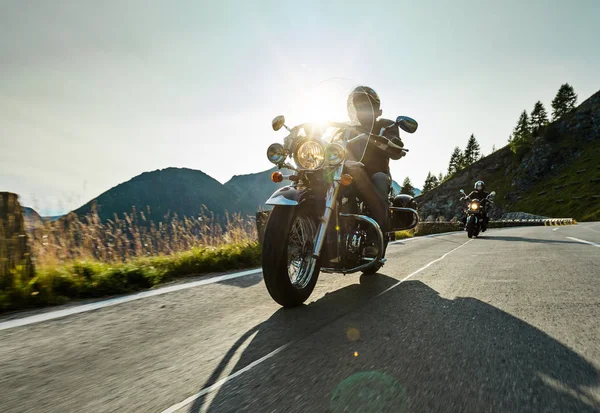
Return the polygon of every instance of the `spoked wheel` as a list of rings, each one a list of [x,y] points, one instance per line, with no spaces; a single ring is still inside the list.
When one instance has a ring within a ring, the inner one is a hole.
[[[292,307],[300,305],[309,297],[315,286],[319,273],[319,263],[312,257],[313,247],[313,242],[317,232],[316,218],[308,208],[299,208],[283,206],[277,206],[271,213],[265,231],[262,260],[264,281],[271,297],[278,303],[285,307]]]

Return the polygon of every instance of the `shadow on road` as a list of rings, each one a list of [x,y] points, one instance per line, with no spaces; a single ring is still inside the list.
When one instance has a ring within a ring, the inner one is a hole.
[[[375,300],[367,301],[398,281],[384,275],[376,275],[370,279],[362,277],[361,283],[336,291],[309,305],[291,310],[279,310],[269,319],[243,334],[202,389],[216,382],[227,363],[244,341],[256,333],[232,371],[238,371],[289,341],[296,341],[293,345],[271,359],[221,387],[208,406],[204,397],[197,399],[189,411],[230,412],[314,411],[323,412],[422,412],[599,412],[600,406],[598,396],[600,373],[594,366],[569,348],[533,326],[477,299],[465,297],[446,299],[420,281],[408,281]],[[348,319],[361,327],[361,339],[352,343],[341,331]],[[348,358],[349,348],[360,348],[360,357]]]

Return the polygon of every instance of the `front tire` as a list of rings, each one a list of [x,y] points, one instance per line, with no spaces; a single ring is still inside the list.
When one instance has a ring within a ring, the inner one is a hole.
[[[469,217],[467,221],[467,226],[466,224],[468,238],[472,238],[474,235],[474,228],[475,226],[474,219],[473,217]]]
[[[306,207],[276,206],[271,213],[265,229],[262,257],[262,264],[264,281],[270,296],[279,304],[284,307],[294,307],[303,304],[308,298],[314,289],[318,278],[320,268],[318,261],[311,266],[314,239],[317,232],[317,221],[313,211]]]

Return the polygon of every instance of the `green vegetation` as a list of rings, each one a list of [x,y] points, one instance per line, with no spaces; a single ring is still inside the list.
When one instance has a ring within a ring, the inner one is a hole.
[[[468,167],[475,162],[480,159],[481,152],[480,147],[473,133],[469,139],[466,147],[463,154],[462,161],[462,168]]]
[[[407,194],[414,197],[415,195],[415,189],[412,185],[409,177],[406,177],[403,183],[400,193],[403,194]]]
[[[462,152],[458,146],[456,146],[451,156],[449,163],[447,176],[450,177],[454,176],[456,173],[462,169],[463,161],[463,156]]]
[[[27,272],[25,267],[10,268],[8,274],[0,273],[0,312],[64,303],[69,300],[101,297],[138,291],[181,277],[260,266],[261,251],[258,242],[255,221],[238,215],[227,216],[225,225],[206,211],[196,219],[174,217],[167,223],[149,224],[143,220],[144,214],[136,215],[134,211],[119,218],[103,223],[97,213],[91,213],[80,219],[76,214],[70,214],[62,220],[52,222],[32,223],[27,232],[35,273]]]
[[[544,106],[541,101],[537,101],[534,106],[534,108],[531,113],[530,124],[531,131],[534,136],[538,136],[540,129],[548,124],[548,120],[546,111]]]
[[[431,172],[428,172],[428,174],[426,178],[424,183],[422,192],[425,193],[431,190],[439,185],[439,180],[436,176],[431,174]]]
[[[561,85],[557,94],[552,102],[553,114],[553,120],[556,120],[568,113],[572,111],[576,107],[577,101],[577,95],[575,92],[573,87],[567,83]]]
[[[191,250],[170,255],[163,255],[145,258],[138,258],[122,263],[107,263],[90,260],[75,260],[68,263],[52,266],[43,266],[37,269],[34,277],[30,279],[23,276],[21,267],[12,271],[0,281],[0,312],[60,304],[72,299],[95,298],[140,291],[177,278],[260,266],[261,252],[258,242],[249,243],[225,245],[217,247],[196,247]]]
[[[516,201],[512,209],[520,211],[555,217],[572,217],[580,221],[595,221],[600,220],[600,141],[596,140],[586,147],[585,154],[578,160],[563,165],[553,173],[553,176],[539,182],[529,190],[527,195]],[[561,146],[570,144],[563,141]]]

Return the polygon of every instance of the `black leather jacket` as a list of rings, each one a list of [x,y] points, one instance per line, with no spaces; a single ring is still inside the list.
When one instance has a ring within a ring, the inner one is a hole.
[[[390,175],[389,165],[390,155],[386,152],[375,145],[369,144],[366,149],[362,162],[365,166],[366,172],[371,176],[379,172],[383,172]],[[404,146],[399,134],[399,127],[395,126],[385,131],[383,136],[391,140],[395,144],[402,147]],[[381,118],[376,121],[372,130],[371,131],[365,130],[365,132],[369,132],[373,134],[380,134],[381,129],[395,123],[394,121],[387,119]]]

